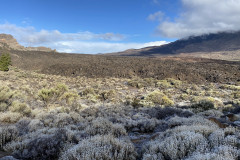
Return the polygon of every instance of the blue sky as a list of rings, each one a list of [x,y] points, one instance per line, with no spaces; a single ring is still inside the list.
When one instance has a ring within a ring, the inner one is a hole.
[[[1,0],[0,19],[0,33],[8,33],[13,35],[23,46],[45,46],[55,48],[59,51],[65,52],[84,53],[102,53],[120,51],[132,48],[138,48],[155,45],[159,45],[192,35],[197,35],[206,33],[230,30],[238,30],[240,25],[238,21],[240,18],[240,0],[148,0]],[[230,16],[235,18],[228,18]]]

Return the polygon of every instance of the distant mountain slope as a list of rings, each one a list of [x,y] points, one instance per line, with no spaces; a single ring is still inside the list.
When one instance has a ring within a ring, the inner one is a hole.
[[[115,55],[136,56],[148,56],[169,55],[174,55],[182,53],[206,52],[208,52],[231,51],[240,50],[240,31],[236,32],[224,32],[212,34],[207,34],[200,36],[193,36],[185,39],[181,39],[171,43],[162,46],[146,47],[148,48],[137,49],[127,50],[122,52],[114,53],[109,54],[111,55]]]
[[[51,52],[55,51],[50,48],[44,47],[27,47],[21,46],[13,36],[8,34],[0,34],[0,47],[3,48],[16,50],[23,51],[40,51]]]

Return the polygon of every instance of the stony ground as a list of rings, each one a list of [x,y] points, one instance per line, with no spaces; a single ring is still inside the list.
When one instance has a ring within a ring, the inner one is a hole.
[[[26,70],[33,71],[37,71],[38,73],[51,74],[71,77],[84,76],[90,78],[106,78],[110,77],[121,78],[131,78],[135,77],[160,79],[173,78],[178,80],[199,83],[211,82],[218,83],[225,83],[240,82],[240,61],[231,62],[233,61],[227,61],[210,59],[181,57],[171,57],[167,58],[165,57],[157,58],[135,57],[119,57],[115,56],[93,55],[73,54],[53,53],[49,52],[19,51],[2,51],[0,47],[0,53],[8,52],[11,53],[13,66]]]

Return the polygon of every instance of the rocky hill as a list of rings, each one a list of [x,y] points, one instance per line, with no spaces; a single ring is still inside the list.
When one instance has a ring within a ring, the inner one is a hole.
[[[128,50],[122,52],[114,53],[113,53],[109,55],[140,56],[151,56],[172,55],[177,55],[183,53],[201,53],[220,52],[239,51],[240,49],[240,31],[238,32],[224,32],[212,34],[207,34],[199,36],[194,36],[183,39],[178,40],[174,42],[161,46],[147,47],[147,48]]]
[[[44,47],[27,47],[21,46],[13,36],[8,34],[0,34],[0,47],[8,49],[16,50],[25,51],[41,51],[50,52],[55,51],[50,48]]]

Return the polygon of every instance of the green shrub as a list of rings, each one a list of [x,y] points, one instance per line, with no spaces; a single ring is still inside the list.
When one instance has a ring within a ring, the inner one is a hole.
[[[56,100],[56,99],[61,97],[67,90],[68,92],[68,87],[64,84],[58,84],[56,87],[48,89],[44,88],[39,91],[38,94],[39,98],[44,101],[47,102],[51,101],[52,100]]]
[[[78,96],[78,94],[73,92],[65,92],[61,97],[61,99],[65,99],[67,103],[68,104],[72,104],[74,101],[74,99],[75,101]]]
[[[14,96],[14,92],[9,89],[9,88],[4,86],[0,86],[0,111],[6,111],[8,108],[10,104],[11,106],[12,98]]]
[[[85,96],[90,95],[88,94],[95,95],[96,94],[94,89],[92,88],[87,88],[81,92],[80,95]]]
[[[171,84],[166,80],[161,80],[157,82],[156,86],[164,89],[171,88],[174,86]]]
[[[10,106],[10,111],[15,112],[21,113],[22,114],[28,116],[31,114],[31,109],[27,104],[16,101],[15,100],[12,104],[11,108]]]
[[[148,95],[146,98],[147,101],[150,101],[154,103],[154,104],[158,104],[166,106],[171,106],[175,103],[170,99],[163,93],[159,91],[156,90],[154,91],[149,94]]]
[[[49,89],[44,88],[42,89],[38,92],[38,97],[39,95],[40,99],[46,102],[47,102],[52,98],[53,94],[53,92]]]
[[[191,108],[195,109],[196,112],[200,112],[209,110],[214,109],[214,103],[210,101],[204,100],[202,100],[197,103],[192,105]]]
[[[108,91],[104,91],[100,93],[100,98],[99,96],[100,99],[105,101],[106,100],[113,100],[116,95],[116,91],[114,90],[110,90]]]
[[[11,59],[10,54],[6,53],[8,54],[4,53],[6,54],[2,54],[0,58],[0,71],[8,71],[9,70],[9,66],[11,63]]]
[[[240,91],[236,91],[232,93],[231,96],[235,99],[240,99]]]

